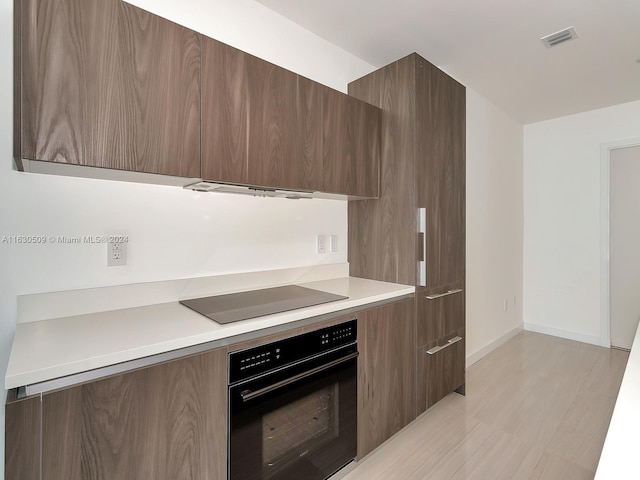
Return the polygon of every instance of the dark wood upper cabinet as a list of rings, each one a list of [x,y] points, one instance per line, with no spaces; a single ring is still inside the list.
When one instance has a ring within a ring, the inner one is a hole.
[[[298,171],[302,171],[301,146],[297,140],[297,75],[273,64],[252,56],[247,56],[246,65],[247,75],[249,112],[248,161],[248,184],[297,188],[300,176]]]
[[[380,110],[372,106],[212,39],[203,36],[202,56],[202,178],[207,180],[295,190],[324,192],[363,197],[375,197],[378,193],[378,175],[380,152]]]
[[[324,99],[323,166],[324,188],[325,192],[345,193],[349,195],[367,197],[377,197],[379,189],[379,169],[381,116],[375,107],[333,90],[326,89]]]
[[[119,0],[16,0],[16,41],[16,70],[20,72],[16,116],[20,132],[15,154],[19,158],[132,171],[190,177],[200,177],[200,37],[197,33]]]
[[[247,145],[249,106],[246,67],[246,53],[204,36],[202,36],[202,179],[244,183],[248,183],[248,152]]]
[[[296,149],[297,154],[295,171],[297,178],[293,179],[296,189],[319,191],[326,191],[323,180],[323,135],[324,91],[328,88],[301,76],[297,76],[297,106],[296,110],[297,116],[296,128],[297,136],[296,140],[297,144]]]
[[[273,188],[333,193],[346,196],[377,197],[380,147],[380,110],[277,66],[140,9],[121,0],[16,0],[14,19],[14,155],[19,169],[25,169],[26,160],[184,177]],[[153,177],[131,176],[126,179],[152,182]]]

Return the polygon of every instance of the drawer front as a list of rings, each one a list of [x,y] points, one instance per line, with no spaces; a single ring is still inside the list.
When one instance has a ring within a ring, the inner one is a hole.
[[[465,327],[465,300],[464,283],[459,283],[433,289],[425,289],[416,293],[418,306],[417,331],[417,346],[429,344]]]
[[[447,395],[465,384],[465,330],[461,329],[448,336],[417,349],[417,415],[421,414]]]

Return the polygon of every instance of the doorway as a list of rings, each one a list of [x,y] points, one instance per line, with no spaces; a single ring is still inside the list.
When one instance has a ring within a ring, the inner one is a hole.
[[[610,225],[609,229],[610,241],[610,263],[610,342],[612,347],[626,349],[631,348],[640,319],[640,155],[640,145],[610,149]]]

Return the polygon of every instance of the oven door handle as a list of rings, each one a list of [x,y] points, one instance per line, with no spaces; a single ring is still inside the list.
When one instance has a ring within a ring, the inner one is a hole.
[[[255,391],[245,390],[240,393],[240,396],[243,402],[247,402],[255,398],[263,395],[285,386],[303,379],[355,358],[359,355],[358,351],[328,363],[296,375]]]

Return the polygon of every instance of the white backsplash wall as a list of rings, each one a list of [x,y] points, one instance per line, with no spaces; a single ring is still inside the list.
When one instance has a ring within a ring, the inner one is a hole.
[[[13,170],[12,145],[13,0],[0,0],[0,232],[0,236],[19,235],[69,236],[122,234],[129,237],[127,267],[106,267],[106,245],[48,243],[40,246],[0,244],[0,369],[2,384],[16,321],[16,296],[22,294],[249,271],[347,262],[347,207],[345,202],[326,200],[289,200],[200,193],[169,187],[19,173]],[[181,0],[147,1],[139,0],[132,3],[344,92],[348,82],[373,70],[372,66],[343,51],[251,0]],[[320,255],[315,253],[316,233],[340,235],[339,253]],[[4,437],[0,436],[0,465],[4,465]],[[0,430],[4,433],[4,408],[0,408]],[[4,476],[0,466],[0,480]]]

